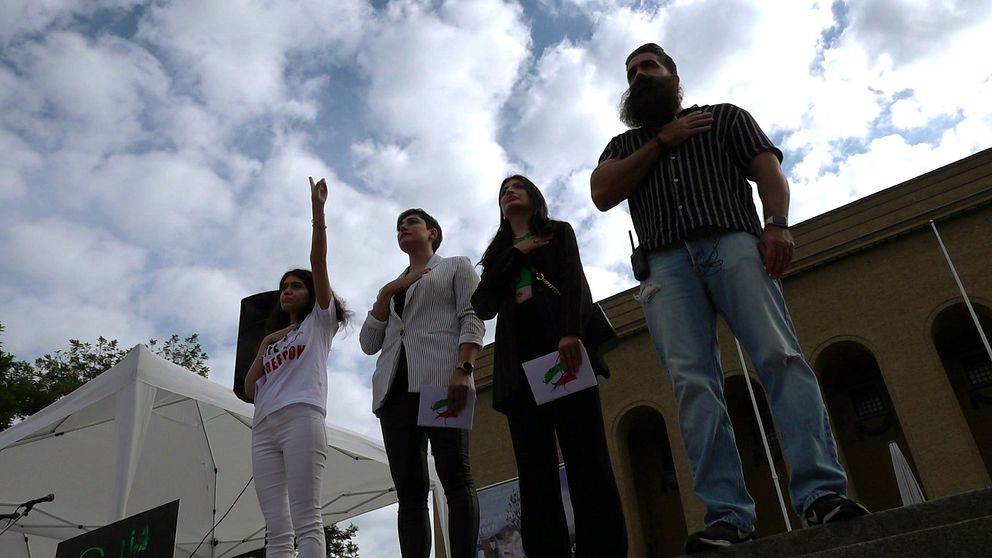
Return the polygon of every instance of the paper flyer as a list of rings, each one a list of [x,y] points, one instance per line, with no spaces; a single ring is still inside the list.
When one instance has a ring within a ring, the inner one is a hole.
[[[447,407],[448,386],[422,385],[420,391],[420,401],[418,419],[418,426],[456,428],[471,430],[472,427],[477,393],[472,388],[468,392],[466,406],[462,411],[456,414]]]
[[[568,373],[563,370],[560,363],[558,350],[553,352],[523,363],[523,367],[537,404],[541,405],[548,402],[597,385],[596,379],[586,349],[582,346],[582,361],[578,370],[572,373]]]

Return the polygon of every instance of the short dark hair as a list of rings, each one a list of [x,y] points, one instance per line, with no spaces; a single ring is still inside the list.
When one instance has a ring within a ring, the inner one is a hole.
[[[677,67],[673,59],[666,53],[662,47],[654,43],[647,43],[642,45],[629,54],[624,64],[625,68],[635,56],[644,53],[649,53],[653,54],[658,58],[660,63],[673,75],[678,75]]]
[[[437,235],[432,244],[433,251],[436,252],[442,241],[443,236],[441,227],[436,219],[429,214],[424,210],[420,208],[412,208],[404,211],[398,216],[396,226],[398,230],[401,222],[410,215],[416,215],[423,219],[426,224],[428,229],[437,229]]]

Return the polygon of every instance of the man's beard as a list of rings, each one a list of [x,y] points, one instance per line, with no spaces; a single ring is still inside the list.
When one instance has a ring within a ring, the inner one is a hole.
[[[649,76],[641,75],[623,95],[620,102],[620,120],[630,128],[639,128],[644,127],[654,129],[660,128],[672,120],[680,109],[681,99],[678,81],[675,76]]]

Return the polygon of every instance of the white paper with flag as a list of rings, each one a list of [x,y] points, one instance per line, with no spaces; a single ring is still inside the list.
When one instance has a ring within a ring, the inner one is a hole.
[[[420,391],[420,398],[418,420],[418,426],[457,428],[469,430],[472,428],[476,398],[476,391],[469,388],[465,407],[458,413],[452,412],[448,406],[448,386],[422,385]]]
[[[523,363],[523,367],[537,404],[541,405],[568,395],[598,385],[586,349],[582,345],[581,354],[582,361],[577,371],[567,372],[561,367],[559,351],[555,351],[532,360]]]

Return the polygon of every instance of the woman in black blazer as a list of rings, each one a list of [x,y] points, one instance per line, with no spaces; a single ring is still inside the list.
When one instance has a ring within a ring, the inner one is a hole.
[[[499,195],[501,225],[482,258],[483,274],[471,302],[480,319],[490,319],[497,315],[493,380],[493,407],[507,416],[519,476],[523,546],[528,556],[569,558],[571,550],[559,484],[556,436],[564,459],[570,496],[575,517],[576,558],[607,558],[627,556],[627,543],[624,516],[606,442],[598,386],[537,406],[520,363],[558,350],[564,371],[577,369],[582,360],[581,348],[593,305],[572,227],[566,222],[549,220],[546,202],[537,187],[527,178],[516,174],[502,181]],[[599,375],[608,376],[608,370],[594,347],[585,346],[593,368]]]

